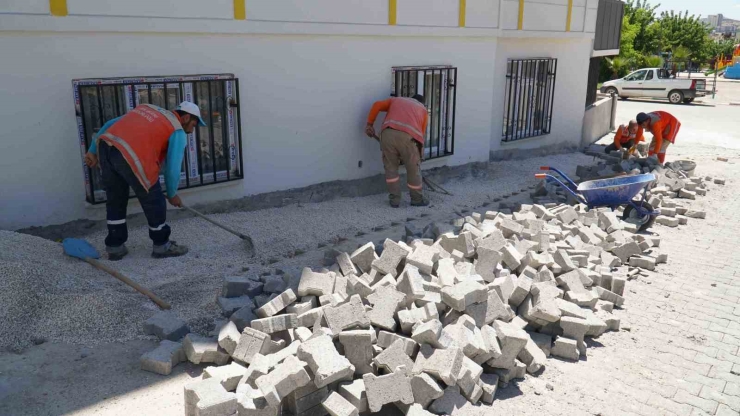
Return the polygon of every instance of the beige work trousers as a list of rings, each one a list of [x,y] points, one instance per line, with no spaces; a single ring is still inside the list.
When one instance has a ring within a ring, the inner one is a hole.
[[[389,193],[389,197],[391,205],[396,205],[400,204],[401,196],[401,191],[399,170],[399,166],[401,162],[406,166],[407,174],[407,185],[409,189],[412,203],[420,203],[423,201],[422,192],[422,178],[420,168],[421,158],[419,148],[416,141],[407,133],[389,128],[382,130],[380,144],[385,172],[386,181]]]

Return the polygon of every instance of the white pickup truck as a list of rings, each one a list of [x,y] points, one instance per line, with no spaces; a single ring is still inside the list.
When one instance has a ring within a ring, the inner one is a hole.
[[[633,72],[623,78],[609,81],[603,84],[600,91],[606,94],[615,94],[622,98],[644,98],[667,99],[673,104],[690,103],[697,97],[703,97],[707,94],[706,89],[706,80],[700,79],[677,79],[669,76],[668,70],[660,68],[645,68]]]

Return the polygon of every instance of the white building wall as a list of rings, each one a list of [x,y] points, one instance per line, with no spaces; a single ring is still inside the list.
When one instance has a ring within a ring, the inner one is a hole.
[[[554,39],[533,38],[529,39],[511,38],[503,38],[499,40],[496,56],[495,69],[496,75],[494,83],[495,98],[493,102],[491,152],[495,152],[516,149],[530,149],[553,146],[568,145],[576,146],[580,143],[584,114],[589,62],[592,45],[590,39]],[[506,143],[501,143],[505,102],[507,59],[544,58],[558,58],[553,108],[553,120],[550,134]]]
[[[455,155],[441,162],[451,165],[487,160],[491,131],[489,115],[493,104],[494,61],[497,38],[419,38],[300,36],[198,36],[107,34],[1,34],[0,51],[13,51],[14,58],[2,66],[0,84],[1,108],[0,159],[4,174],[0,182],[0,194],[13,196],[0,201],[0,228],[57,223],[103,214],[99,208],[86,208],[70,80],[75,78],[165,74],[234,73],[240,80],[245,180],[213,189],[206,187],[186,193],[189,202],[235,198],[252,194],[300,187],[327,181],[363,178],[383,172],[378,144],[362,134],[366,116],[373,101],[389,97],[392,66],[450,64],[459,68],[458,82]]]
[[[81,218],[103,218],[105,209],[86,205],[74,113],[71,80],[75,78],[223,73],[234,73],[240,80],[245,180],[182,191],[189,203],[214,201],[338,180],[356,179],[382,173],[378,143],[364,136],[362,130],[372,102],[389,97],[391,67],[409,65],[451,65],[458,68],[455,155],[423,164],[425,168],[487,160],[489,152],[500,149],[506,59],[551,56],[559,58],[553,134],[510,145],[516,147],[535,147],[579,139],[589,52],[592,35],[564,32],[567,0],[527,0],[522,11],[517,0],[466,0],[465,19],[460,19],[460,0],[397,0],[396,26],[391,25],[389,0],[246,0],[246,20],[234,20],[234,0],[163,0],[115,2],[108,0],[66,0],[67,16],[50,16],[49,0],[0,0],[0,56],[6,57],[0,67],[0,148],[0,229],[61,223]],[[590,7],[594,0],[574,0],[571,31],[584,30],[578,23],[579,7]],[[545,1],[558,9],[549,15],[537,12]],[[516,30],[521,15],[524,30]]]

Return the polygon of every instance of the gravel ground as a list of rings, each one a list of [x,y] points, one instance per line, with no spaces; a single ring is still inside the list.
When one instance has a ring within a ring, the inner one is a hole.
[[[191,254],[175,259],[154,260],[150,257],[151,245],[146,227],[130,228],[128,246],[131,253],[123,261],[105,263],[138,282],[172,304],[174,311],[189,323],[192,332],[207,333],[221,312],[215,301],[219,293],[223,277],[237,274],[274,272],[278,269],[295,274],[303,267],[321,267],[325,248],[347,240],[353,244],[386,236],[375,231],[386,229],[389,237],[400,240],[401,234],[387,228],[392,224],[417,219],[421,227],[432,220],[450,219],[463,210],[486,211],[483,205],[536,184],[533,175],[543,163],[574,171],[577,164],[592,163],[594,158],[578,153],[541,158],[491,163],[487,169],[466,177],[453,179],[441,184],[455,196],[427,193],[432,203],[431,207],[393,209],[388,206],[386,195],[339,199],[318,203],[299,204],[259,211],[216,214],[213,218],[251,235],[258,250],[256,258],[247,258],[242,241],[196,217],[171,222],[173,239],[190,246]],[[49,341],[86,345],[148,338],[141,331],[142,322],[158,310],[147,298],[110,276],[78,260],[65,257],[60,244],[36,237],[0,230],[0,305],[0,348],[18,352],[33,344]],[[86,238],[102,253],[104,249],[104,233],[94,233]]]

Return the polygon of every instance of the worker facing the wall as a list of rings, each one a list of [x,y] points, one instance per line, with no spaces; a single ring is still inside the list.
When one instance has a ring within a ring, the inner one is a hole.
[[[638,124],[647,131],[654,135],[649,148],[649,156],[657,155],[659,162],[664,163],[667,149],[670,145],[676,143],[674,142],[682,124],[673,116],[667,112],[659,111],[648,113],[639,113],[636,118]]]
[[[636,120],[630,120],[628,126],[622,125],[618,127],[614,138],[614,142],[605,148],[605,153],[609,154],[613,151],[625,149],[627,151],[627,155],[632,155],[635,151],[638,144],[644,140],[643,132],[643,128],[639,126]]]
[[[426,206],[430,203],[422,196],[422,179],[420,165],[423,158],[423,147],[428,119],[428,115],[423,96],[417,94],[413,98],[403,97],[392,97],[386,100],[375,102],[372,107],[368,116],[365,130],[366,136],[377,138],[374,126],[374,122],[380,112],[386,112],[386,116],[381,128],[380,142],[387,186],[389,192],[390,206],[396,208],[400,206],[401,194],[399,168],[400,162],[406,166],[407,176],[407,184],[410,192],[411,206]]]
[[[142,207],[149,226],[149,235],[153,242],[152,257],[159,258],[182,256],[188,252],[188,247],[169,240],[171,229],[166,223],[166,203],[159,179],[161,165],[165,164],[166,199],[175,207],[182,207],[182,201],[177,194],[183,157],[187,142],[186,135],[192,132],[197,125],[205,126],[198,106],[190,102],[182,102],[173,112],[150,104],[139,105],[125,115],[107,122],[96,135],[85,157],[85,163],[92,168],[100,165],[106,198],[108,236],[104,239],[109,260],[119,260],[129,253],[125,245],[128,237],[126,214],[130,188],[132,188]]]

